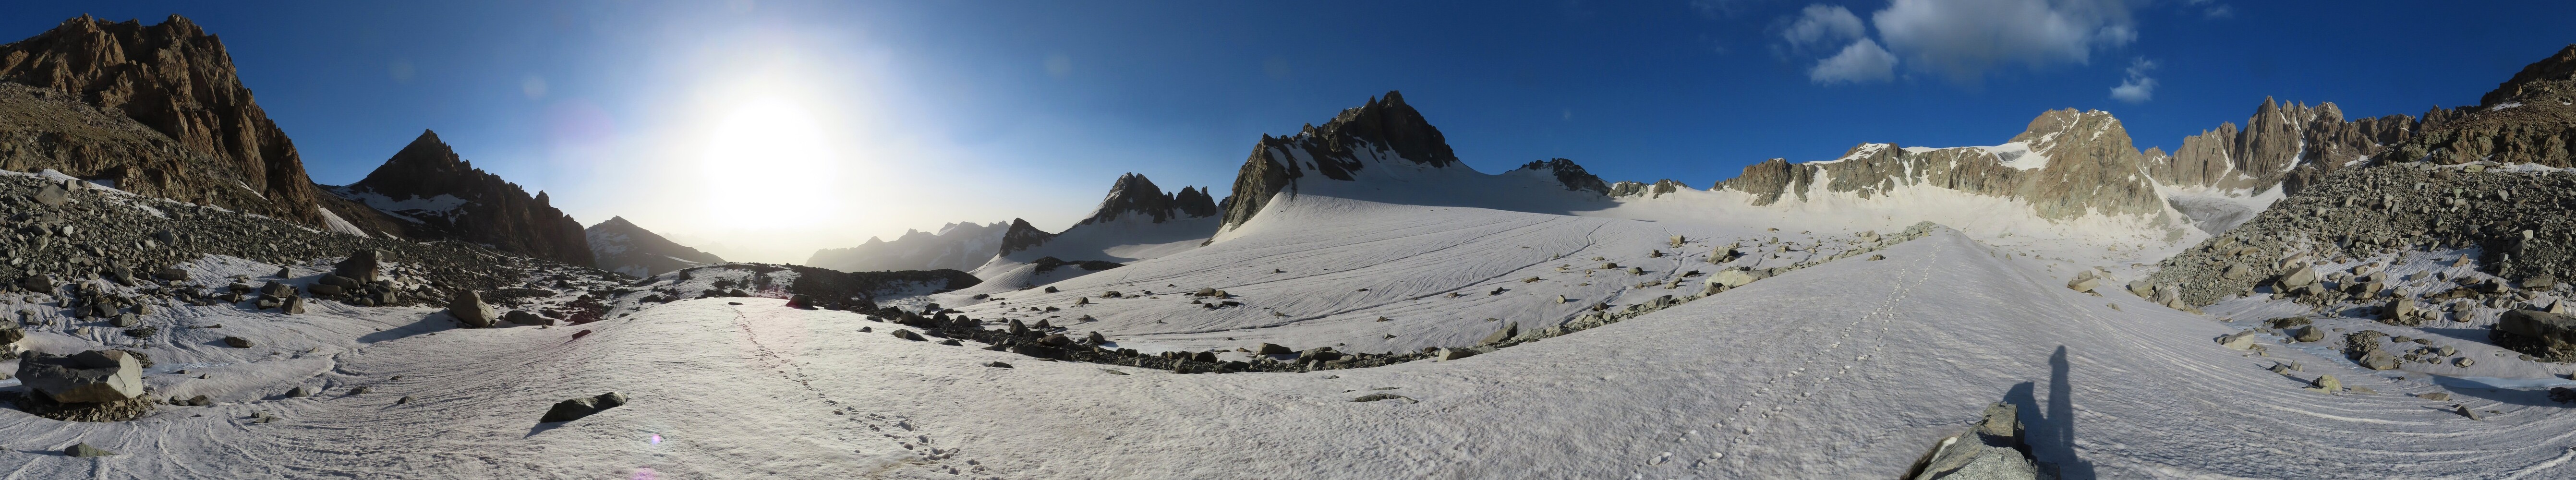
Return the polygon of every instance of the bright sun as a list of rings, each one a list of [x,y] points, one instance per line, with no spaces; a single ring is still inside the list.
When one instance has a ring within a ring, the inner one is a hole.
[[[780,228],[821,220],[836,206],[831,194],[839,156],[820,117],[800,104],[774,97],[760,97],[733,104],[719,115],[699,154],[700,176],[694,183],[703,186],[706,198],[699,205],[710,219],[736,228]]]

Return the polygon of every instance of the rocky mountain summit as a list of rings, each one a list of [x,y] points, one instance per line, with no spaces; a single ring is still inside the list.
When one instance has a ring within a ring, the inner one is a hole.
[[[1529,172],[1543,174],[1555,179],[1570,191],[1590,191],[1598,193],[1609,194],[1613,193],[1613,187],[1571,160],[1560,158],[1555,158],[1547,160],[1530,162],[1511,172]]]
[[[638,277],[645,277],[689,267],[724,262],[720,257],[674,242],[619,217],[613,217],[608,220],[586,228],[584,234],[599,268]]]
[[[2391,115],[2346,121],[2339,107],[2330,102],[2309,106],[2265,98],[2241,130],[2232,122],[2184,139],[2181,146],[2169,155],[2152,148],[2147,153],[2146,172],[2165,185],[2244,191],[2259,194],[2277,186],[2292,194],[2335,170],[2349,166],[2364,157],[2378,154],[2385,146],[2407,139],[2424,122],[2406,115]],[[2437,123],[2448,114],[2437,108],[2423,117]]]
[[[2429,116],[2418,135],[2392,146],[2391,161],[2422,161],[2451,165],[2483,161],[2510,164],[2535,164],[2559,168],[2576,167],[2576,45],[2571,45],[2527,67],[2485,95],[2479,107],[2458,109],[2456,116],[2436,121]]]
[[[332,228],[327,216],[362,216],[364,211],[320,193],[308,176],[290,139],[265,114],[240,79],[222,42],[185,18],[174,15],[158,25],[145,26],[136,21],[115,22],[84,16],[71,19],[40,35],[0,46],[0,119],[0,169],[31,172],[48,168],[131,192],[282,218],[317,228]]]
[[[1002,222],[979,224],[972,222],[958,222],[944,225],[934,232],[911,230],[889,242],[873,236],[859,246],[818,250],[803,264],[843,271],[937,270],[942,269],[969,270],[980,265],[1000,249],[1010,224]]]
[[[426,131],[362,180],[330,192],[341,197],[366,204],[406,223],[405,235],[418,238],[451,239],[491,245],[506,250],[575,265],[592,265],[595,261],[580,224],[554,207],[544,191],[532,196],[516,184],[476,168],[459,156],[432,131]]]
[[[1165,193],[1142,174],[1126,173],[1117,179],[1100,205],[1091,216],[1080,222],[1084,224],[1111,222],[1128,215],[1151,219],[1152,223],[1161,223],[1167,220],[1213,216],[1219,212],[1215,200],[1204,190],[1188,186],[1174,193]]]
[[[1310,171],[1330,180],[1353,181],[1355,172],[1371,168],[1373,163],[1398,162],[1442,169],[1459,162],[1440,132],[1402,98],[1400,92],[1390,91],[1382,98],[1371,98],[1362,106],[1344,110],[1322,126],[1307,125],[1297,134],[1286,137],[1263,136],[1239,172],[1231,194],[1220,204],[1225,213],[1220,229],[1242,225],[1280,192],[1295,192],[1295,183]]]

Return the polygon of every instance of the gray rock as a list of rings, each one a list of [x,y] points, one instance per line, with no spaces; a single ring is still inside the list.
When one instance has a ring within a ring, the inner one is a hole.
[[[234,348],[251,348],[255,344],[251,341],[238,337],[227,336],[222,339],[223,343]]]
[[[1433,355],[1434,360],[1443,361],[1461,359],[1473,356],[1480,353],[1474,350],[1459,348],[1440,348]]]
[[[117,453],[83,443],[76,443],[76,444],[63,450],[63,452],[66,456],[85,458],[117,455]]]
[[[2054,465],[2037,461],[2028,454],[2029,447],[2022,433],[2026,429],[2018,420],[2016,407],[1998,402],[1987,407],[1983,420],[1965,432],[1941,439],[1902,477],[1909,480],[2023,480],[2054,479],[2058,476]]]
[[[1490,345],[1504,342],[1518,335],[1520,330],[1517,321],[1508,323],[1494,332],[1491,333],[1480,341],[1480,345]]]
[[[897,329],[889,333],[894,337],[907,340],[916,341],[926,341],[926,338],[915,332],[905,329]]]
[[[2323,333],[2316,326],[2303,326],[2288,332],[2290,337],[2297,342],[2316,342],[2324,339]]]
[[[298,398],[311,396],[313,392],[306,387],[300,386],[291,389],[285,393],[285,397],[290,398]]]
[[[62,206],[70,202],[69,193],[58,185],[46,185],[38,190],[31,198],[38,203],[47,206]]]
[[[2502,331],[2536,340],[2546,348],[2552,350],[2562,350],[2576,344],[2576,316],[2524,309],[2506,311],[2495,328]]]
[[[94,350],[66,356],[31,354],[21,360],[16,376],[24,385],[58,402],[69,403],[98,403],[134,399],[144,395],[145,387],[141,379],[142,367],[137,359],[125,352],[113,350]]]
[[[1256,349],[1256,353],[1262,355],[1282,355],[1296,353],[1288,347],[1269,343],[1260,343]]]
[[[415,397],[409,396],[404,396],[397,399],[396,404],[405,404],[413,402],[415,399]]]
[[[2322,375],[2311,383],[2311,387],[2307,390],[2329,394],[2342,392],[2342,387],[2339,379],[2330,374]]]
[[[281,312],[287,314],[301,314],[306,313],[306,303],[302,297],[287,297],[279,306]]]
[[[362,283],[374,282],[385,278],[381,275],[381,264],[383,252],[373,249],[359,249],[341,261],[336,263],[333,274],[337,276],[355,280]]]
[[[2253,349],[2256,344],[2255,337],[2261,331],[2253,330],[2247,330],[2224,336],[2218,337],[2215,342],[2228,348],[2242,350]]]
[[[998,361],[993,361],[985,364],[985,366],[997,368],[1015,368],[1009,363]]]
[[[527,325],[547,325],[551,323],[548,319],[529,311],[523,310],[512,310],[504,315],[504,320],[511,323]]]
[[[59,286],[51,275],[43,274],[35,274],[23,278],[18,284],[20,288],[33,292],[46,293],[54,292]]]
[[[456,293],[447,306],[447,312],[454,318],[473,328],[484,328],[492,326],[499,317],[498,311],[484,302],[478,292],[467,290]]]

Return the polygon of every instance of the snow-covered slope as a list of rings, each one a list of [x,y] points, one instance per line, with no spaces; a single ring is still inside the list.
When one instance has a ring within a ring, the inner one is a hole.
[[[1192,375],[1092,364],[1038,361],[1002,352],[907,341],[883,334],[890,326],[843,312],[793,309],[767,298],[686,300],[575,328],[458,330],[421,324],[369,334],[366,328],[307,328],[315,337],[359,337],[307,358],[315,365],[278,382],[324,387],[314,398],[240,397],[209,407],[176,407],[132,423],[69,423],[0,414],[0,432],[18,449],[51,449],[77,440],[123,453],[99,459],[30,454],[10,472],[28,478],[616,477],[628,478],[1889,478],[1992,401],[2019,404],[2039,459],[2060,463],[2075,478],[2553,478],[2571,456],[2555,434],[2576,427],[2576,413],[2535,402],[2531,392],[2458,389],[2461,400],[2437,402],[2402,395],[2442,389],[2422,379],[2385,379],[2297,350],[2275,349],[2268,359],[2209,342],[2227,327],[2120,295],[2097,297],[2065,290],[2026,261],[1950,233],[1885,249],[1886,260],[1843,259],[1620,323],[1461,360],[1312,373]],[[534,418],[555,400],[614,390],[631,403],[575,422],[539,425]],[[2319,372],[2380,393],[2326,395],[2300,390]],[[2460,402],[2501,412],[2473,422],[2444,410]],[[2263,370],[2277,360],[2307,367],[2287,376]],[[1370,392],[1404,398],[1351,402]]]
[[[1096,262],[1123,263],[1154,258],[1194,248],[1206,242],[1218,226],[1217,207],[1203,189],[1189,186],[1171,194],[1163,191],[1142,175],[1127,173],[1118,178],[1093,214],[1060,233],[1047,233],[1017,219],[1004,234],[997,254],[970,272],[986,282],[981,288],[966,290],[967,294],[1014,290],[1048,284],[1098,271],[1091,269],[1108,266]],[[1091,268],[1059,267],[1064,262],[1094,262]]]

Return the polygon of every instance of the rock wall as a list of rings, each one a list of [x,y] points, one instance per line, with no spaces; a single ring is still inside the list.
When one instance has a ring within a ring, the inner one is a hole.
[[[1606,183],[1599,177],[1589,173],[1581,166],[1570,160],[1562,158],[1554,158],[1543,161],[1533,161],[1520,167],[1514,171],[1533,171],[1545,173],[1553,177],[1569,191],[1591,191],[1610,195],[1613,187]]]
[[[2391,147],[2393,161],[2424,161],[2450,165],[2479,161],[2507,163],[2532,163],[2561,168],[2576,166],[2576,104],[2576,68],[2576,45],[2569,45],[2555,54],[2529,65],[2483,97],[2480,107],[2457,109],[2445,118],[2434,119],[2429,115],[2419,135]]]
[[[53,169],[84,179],[110,181],[122,190],[282,218],[317,228],[326,226],[318,210],[322,196],[308,178],[291,140],[261,110],[240,80],[222,42],[185,18],[173,15],[158,25],[145,26],[135,21],[111,22],[83,15],[31,38],[0,46],[0,80],[34,88],[0,90],[0,115],[11,120],[0,124],[0,169],[23,171]]]
[[[593,266],[595,261],[581,225],[551,205],[549,197],[541,191],[532,197],[519,186],[473,167],[430,131],[426,131],[361,181],[331,192],[407,221],[410,236],[419,238],[452,239],[490,245],[508,251],[580,266]]]

